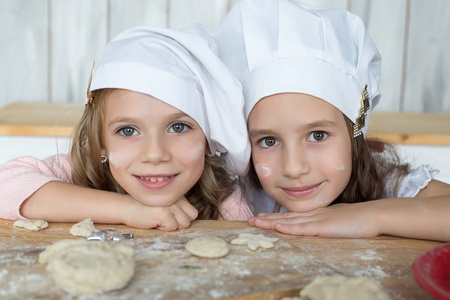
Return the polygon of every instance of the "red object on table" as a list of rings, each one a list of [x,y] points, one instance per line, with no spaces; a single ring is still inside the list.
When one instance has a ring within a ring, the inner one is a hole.
[[[450,300],[450,244],[446,244],[429,249],[416,258],[412,266],[413,275],[415,279],[425,290],[438,299],[443,300]]]

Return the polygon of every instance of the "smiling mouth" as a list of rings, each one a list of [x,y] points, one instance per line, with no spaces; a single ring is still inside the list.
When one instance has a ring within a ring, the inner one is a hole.
[[[322,184],[321,183],[319,184],[305,187],[297,188],[283,188],[282,190],[288,195],[292,197],[299,198],[305,197],[310,195],[316,191]]]
[[[141,176],[135,175],[135,177],[140,184],[147,189],[153,190],[162,189],[166,187],[171,185],[179,174],[172,174],[174,175],[164,176]]]
[[[155,182],[162,182],[162,181],[170,179],[176,176],[177,175],[171,175],[169,176],[159,176],[151,177],[135,176],[138,177],[138,178],[146,181]]]

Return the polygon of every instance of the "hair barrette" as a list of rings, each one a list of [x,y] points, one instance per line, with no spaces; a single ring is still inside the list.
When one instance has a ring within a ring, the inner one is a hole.
[[[356,121],[355,125],[353,125],[353,136],[354,138],[360,135],[361,135],[362,131],[361,131],[365,126],[365,119],[366,121],[368,114],[369,109],[370,111],[370,99],[369,95],[367,91],[367,83],[361,93],[362,97],[361,102],[360,100],[361,106],[359,110],[359,115]]]
[[[90,89],[92,78],[95,65],[95,60],[94,62],[91,71],[90,75],[89,82],[87,90],[87,102],[85,106],[86,108],[89,104],[93,109],[95,106],[94,99],[91,92],[90,93]]]

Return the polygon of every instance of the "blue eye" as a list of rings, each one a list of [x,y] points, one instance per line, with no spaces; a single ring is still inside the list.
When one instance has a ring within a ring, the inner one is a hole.
[[[187,125],[183,123],[175,123],[169,128],[169,132],[174,133],[181,133],[185,132],[191,128]]]
[[[267,138],[262,138],[258,143],[261,147],[266,148],[272,147],[278,145],[279,143],[276,138],[272,137],[265,137]]]
[[[122,136],[128,136],[126,137],[136,135],[138,134],[137,130],[131,127],[126,127],[119,129],[118,133],[119,132]]]
[[[326,132],[322,131],[314,131],[308,136],[308,140],[312,141],[319,142],[325,139],[329,135]]]

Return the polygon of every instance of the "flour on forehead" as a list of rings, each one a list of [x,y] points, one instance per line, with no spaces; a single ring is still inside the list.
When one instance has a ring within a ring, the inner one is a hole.
[[[258,175],[262,177],[266,177],[270,176],[272,172],[271,170],[267,165],[263,164],[256,164],[255,166],[255,170]]]
[[[200,157],[204,156],[205,152],[205,144],[201,142],[191,148],[186,154],[185,157],[188,160],[194,160],[199,158]]]

